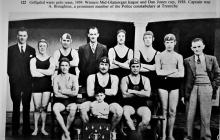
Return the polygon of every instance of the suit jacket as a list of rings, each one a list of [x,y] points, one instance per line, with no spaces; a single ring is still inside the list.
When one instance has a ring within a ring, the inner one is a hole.
[[[98,43],[95,51],[95,59],[96,65],[91,67],[89,67],[89,66],[91,62],[91,58],[88,56],[91,56],[92,52],[89,42],[88,44],[81,46],[80,46],[78,51],[79,57],[79,62],[80,76],[79,80],[80,84],[85,83],[88,76],[88,75],[93,74],[97,72],[98,72],[98,62],[101,57],[106,56],[107,56],[107,47],[105,45]]]
[[[35,49],[31,47],[28,45],[26,45],[26,49],[24,55],[21,54],[17,43],[16,45],[10,46],[8,49],[8,63],[7,72],[9,76],[9,80],[12,81],[17,82],[21,81],[20,82],[27,80],[28,82],[31,78],[30,67],[30,59],[34,57],[35,57]]]
[[[192,91],[195,80],[196,69],[195,62],[195,55],[192,56],[187,58],[184,61],[185,70],[184,85],[183,89],[185,94],[185,98],[186,100],[189,99],[191,92]],[[219,66],[217,60],[215,56],[207,55],[205,55],[206,71],[207,69],[208,76],[210,80],[214,91],[218,88],[219,84],[220,72]]]

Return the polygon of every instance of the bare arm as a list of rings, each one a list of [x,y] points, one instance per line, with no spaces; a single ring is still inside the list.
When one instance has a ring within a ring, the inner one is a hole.
[[[119,66],[118,66],[112,62],[116,61],[115,60],[115,50],[114,52],[113,48],[110,48],[108,53],[108,57],[110,62],[110,69],[119,68]]]
[[[123,63],[119,62],[115,60],[113,62],[114,64],[122,68],[127,69],[131,69],[129,67],[129,63],[130,61],[133,57],[133,50],[129,49],[127,61]]]
[[[105,94],[111,96],[115,96],[117,94],[118,90],[118,86],[119,80],[117,76],[113,75],[110,76],[111,80],[111,89],[105,89]]]
[[[48,69],[37,69],[39,72],[45,75],[53,75],[55,70],[55,64],[53,58],[50,58],[49,62],[50,60],[50,65]]]
[[[121,81],[121,85],[120,85],[123,97],[124,98],[130,98],[136,96],[130,92],[128,92],[128,77],[126,76],[127,77],[123,77]]]
[[[87,79],[87,93],[89,97],[93,97],[95,93],[95,86],[94,88],[95,80],[95,74],[91,74],[93,75],[89,75]]]
[[[171,70],[162,70],[161,60],[162,58],[161,59],[161,54],[157,54],[159,55],[156,55],[155,62],[155,66],[157,75],[160,76],[167,76],[176,72],[177,72],[177,69]]]
[[[184,69],[183,62],[183,58],[180,54],[178,57],[178,67],[177,65],[178,68],[177,69],[178,71],[168,76],[169,77],[184,77]]]
[[[39,72],[36,67],[36,58],[32,58],[30,61],[30,70],[32,77],[41,77],[45,76],[45,75]]]
[[[58,82],[59,82],[58,76],[57,75],[54,79],[53,88],[53,92],[54,90],[55,97],[62,98],[68,98],[68,96],[62,94],[62,92],[60,92],[59,86]]]
[[[130,91],[133,92],[135,92],[133,93],[140,97],[149,97],[151,93],[151,89],[150,82],[148,78],[142,76],[143,83],[144,85],[144,89],[140,91],[134,90]]]
[[[59,60],[60,54],[59,50],[56,50],[54,53],[53,58],[55,66],[56,71],[59,67]]]
[[[70,86],[66,89],[61,90],[62,94],[72,97],[79,95],[78,94],[79,89],[78,78],[77,77],[72,75],[72,78],[70,79],[72,79],[70,84],[72,85],[68,85]]]
[[[70,61],[70,65],[74,67],[78,67],[79,61],[79,57],[78,52],[74,49],[72,49],[71,54],[71,55],[73,59],[74,60]]]

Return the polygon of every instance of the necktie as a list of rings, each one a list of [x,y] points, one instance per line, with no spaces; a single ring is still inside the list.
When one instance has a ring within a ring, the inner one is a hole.
[[[21,54],[24,54],[24,48],[25,47],[21,46]]]
[[[91,48],[93,53],[95,52],[95,45],[93,43]]]
[[[201,64],[201,60],[198,54],[197,64]]]

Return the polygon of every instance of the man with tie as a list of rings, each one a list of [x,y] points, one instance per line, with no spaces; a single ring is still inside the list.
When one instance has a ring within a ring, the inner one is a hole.
[[[32,79],[30,71],[30,59],[34,57],[35,57],[35,49],[31,47],[26,43],[28,38],[28,32],[26,28],[22,27],[17,32],[17,39],[18,43],[8,48],[8,67],[7,71],[9,78],[11,97],[13,104],[12,125],[12,134],[14,135],[18,135],[18,132],[20,124],[20,104],[22,101],[23,109],[23,129],[22,131],[23,135],[28,135],[31,133],[30,126],[30,114],[29,116],[30,111],[31,91],[31,81]]]
[[[90,41],[86,45],[80,46],[78,51],[79,57],[79,68],[80,72],[79,77],[79,83],[82,87],[81,93],[84,95],[88,95],[84,92],[86,92],[86,85],[87,77],[91,74],[93,74],[97,73],[99,69],[98,68],[100,58],[104,56],[107,56],[107,47],[104,45],[98,42],[97,40],[99,36],[98,28],[96,27],[90,27],[88,31],[88,36]]]
[[[194,55],[184,60],[185,68],[185,74],[184,89],[187,114],[187,137],[184,138],[184,140],[192,140],[193,138],[193,124],[197,108],[198,107],[200,108],[201,126],[201,132],[200,139],[203,140],[211,140],[210,124],[210,120],[212,107],[212,98],[215,97],[216,91],[219,85],[220,71],[218,63],[215,56],[207,55],[203,53],[205,46],[202,39],[200,38],[195,38],[192,42],[191,48],[194,53]]]

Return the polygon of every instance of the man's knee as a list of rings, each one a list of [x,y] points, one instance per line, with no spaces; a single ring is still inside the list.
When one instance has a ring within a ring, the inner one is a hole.
[[[69,115],[71,116],[75,116],[75,114],[77,110],[77,105],[75,104],[71,104],[69,107]]]
[[[41,107],[39,106],[35,106],[35,112],[41,112]]]
[[[79,107],[80,112],[83,113],[88,112],[90,110],[90,106],[91,102],[89,101],[85,101],[87,102],[82,103]]]
[[[47,112],[47,106],[42,106],[41,109],[41,111],[46,112]]]
[[[176,109],[169,109],[169,116],[171,117],[175,117],[176,115]]]
[[[113,116],[120,117],[123,115],[123,109],[120,105],[116,103],[112,103],[111,105],[110,103],[110,112],[111,112],[115,115]]]
[[[64,110],[65,110],[65,106],[60,104],[61,103],[55,103],[53,106],[53,111],[55,114],[59,113]]]

